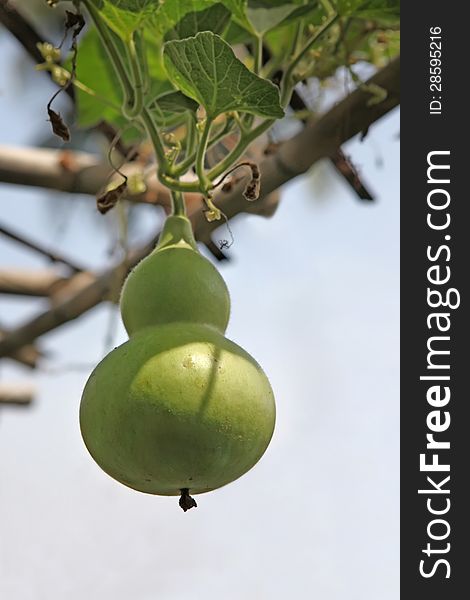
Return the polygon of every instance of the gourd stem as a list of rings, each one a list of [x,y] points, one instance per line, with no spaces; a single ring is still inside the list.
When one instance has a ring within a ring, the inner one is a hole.
[[[172,210],[173,210],[172,214],[176,216],[186,216],[186,211],[185,204],[182,192],[181,191],[171,190],[172,204]]]
[[[197,504],[195,500],[189,494],[189,490],[188,488],[184,488],[179,491],[181,491],[181,495],[179,501],[179,505],[183,510],[185,512],[190,509],[194,507],[197,507]]]

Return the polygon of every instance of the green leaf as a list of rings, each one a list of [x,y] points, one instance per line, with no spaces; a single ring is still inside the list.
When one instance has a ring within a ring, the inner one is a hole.
[[[153,19],[160,5],[159,0],[92,0],[99,10],[103,18],[110,28],[124,40],[129,39],[132,33]]]
[[[218,1],[216,4],[204,10],[189,13],[183,17],[167,35],[165,39],[182,39],[194,36],[201,31],[212,31],[213,33],[222,34],[230,21],[231,15],[230,11]]]
[[[259,2],[253,5],[249,4],[246,10],[246,14],[254,30],[258,35],[262,35],[268,31],[274,28],[284,21],[284,20],[299,7],[294,4],[284,4],[277,6],[268,5]]]
[[[225,6],[229,9],[235,21],[246,30],[255,35],[261,35],[270,30],[278,26],[288,17],[296,11],[302,8],[302,0],[292,0],[288,3],[283,0],[221,0]],[[316,0],[310,0],[308,4],[314,3],[317,6]]]
[[[183,20],[185,16],[191,13],[199,13],[208,9],[219,3],[218,0],[164,0],[160,5],[155,18],[155,26],[156,30],[160,35],[164,35],[175,27],[179,23]],[[208,29],[212,31],[212,24]],[[208,23],[206,18],[206,27]]]
[[[160,38],[174,27],[188,14],[203,11],[219,4],[218,0],[91,0],[97,7],[108,26],[124,40],[128,39],[134,31],[140,28],[144,28],[148,30],[153,30],[154,34]],[[210,25],[209,19],[205,18],[205,26]],[[212,24],[208,29],[213,30]],[[215,17],[220,14],[220,9]],[[192,35],[198,32],[194,31]]]
[[[135,13],[142,13],[148,9],[150,5],[158,6],[160,0],[94,0],[94,2],[100,9],[100,5],[109,4],[114,6],[119,9]]]
[[[156,98],[152,104],[152,106],[156,105],[161,110],[169,113],[196,112],[199,106],[198,102],[179,91],[174,91],[163,94]]]
[[[257,76],[247,69],[235,56],[230,46],[217,35],[210,32],[200,32],[194,37],[183,40],[167,42],[164,46],[164,63],[170,78],[178,88],[204,106],[208,117],[213,118],[222,113],[234,110],[271,118],[281,118],[284,114],[280,104],[278,88],[272,83]]]
[[[246,14],[247,0],[221,0],[224,5],[228,8],[231,13],[233,17],[242,27],[251,32],[252,32],[252,27],[250,22]]]
[[[400,0],[337,0],[337,6],[339,14],[343,16],[349,16],[387,22],[398,22],[400,17]]]
[[[121,88],[113,70],[108,61],[103,49],[96,30],[92,27],[81,40],[79,46],[77,73],[77,79],[95,92],[98,96],[92,96],[76,88],[78,115],[78,123],[80,127],[90,127],[104,119],[114,123],[120,116],[120,107],[122,103]]]
[[[223,36],[225,40],[232,46],[239,44],[248,44],[252,43],[253,39],[252,34],[245,28],[241,26],[237,21],[231,20],[227,29]]]
[[[173,126],[186,122],[186,116],[189,112],[194,118],[199,105],[196,101],[179,91],[172,91],[158,96],[149,106],[155,120],[161,126]]]

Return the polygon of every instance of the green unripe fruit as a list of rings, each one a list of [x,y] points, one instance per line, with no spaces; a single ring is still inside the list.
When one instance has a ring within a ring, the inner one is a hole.
[[[189,322],[207,324],[224,333],[227,326],[230,312],[230,300],[227,287],[222,277],[212,263],[200,254],[196,245],[189,220],[183,216],[170,216],[166,221],[156,249],[136,266],[126,280],[122,291],[120,304],[123,322],[129,335],[147,326],[177,322]]]
[[[216,489],[238,478],[254,466],[264,453],[272,436],[275,422],[275,406],[271,386],[262,369],[248,353],[212,328],[200,324],[174,323],[144,329],[104,358],[91,374],[83,393],[80,410],[80,425],[85,444],[98,465],[112,477],[127,486],[146,493],[164,495],[180,495],[183,489],[196,494]]]

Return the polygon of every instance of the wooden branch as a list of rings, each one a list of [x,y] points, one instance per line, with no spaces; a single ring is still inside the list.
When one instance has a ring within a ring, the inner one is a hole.
[[[0,181],[5,183],[51,189],[69,193],[75,193],[95,196],[107,183],[114,173],[110,165],[104,162],[100,156],[78,151],[60,150],[44,148],[28,148],[0,145]],[[153,175],[146,180],[147,190],[141,194],[128,196],[129,201],[162,205],[169,208],[171,201],[169,191]],[[143,165],[133,162],[120,169],[128,175],[143,171]]]
[[[17,350],[13,351],[8,357],[19,363],[32,369],[36,368],[40,359],[43,355],[34,345],[30,344],[26,344]]]
[[[112,169],[97,156],[86,153],[39,148],[20,148],[0,145],[0,182],[53,189],[71,193],[77,193],[95,196],[113,175]],[[168,189],[159,182],[154,172],[146,180],[146,189],[143,193],[127,196],[126,201],[158,205],[168,214],[171,209],[171,197]],[[251,205],[250,209],[254,213],[268,217],[275,213],[279,200],[279,194],[274,193]],[[185,201],[189,212],[203,211],[202,195],[196,193],[185,194]],[[137,161],[125,165],[120,169],[128,176],[143,171],[142,165]],[[228,259],[214,243],[207,239],[203,242],[217,260]],[[0,227],[0,234],[4,228]]]
[[[111,167],[103,162],[99,156],[79,151],[57,150],[41,148],[18,148],[0,145],[0,181],[7,183],[46,188],[61,191],[95,195],[104,184],[112,173]]]
[[[261,199],[250,204],[241,196],[247,179],[238,182],[229,193],[220,192],[215,200],[229,218],[240,212],[256,212],[266,196],[290,180],[306,171],[321,158],[331,156],[339,146],[352,137],[369,127],[399,103],[399,59],[396,59],[370,80],[388,91],[387,100],[373,106],[366,105],[371,95],[359,89],[343,100],[316,122],[309,123],[305,130],[283,144],[275,155],[267,157],[261,164],[262,182]],[[73,296],[13,331],[8,332],[0,342],[0,357],[10,355],[43,334],[79,316],[105,299],[117,298],[123,280],[128,270],[151,251],[156,241],[151,242],[133,251],[127,260],[95,277],[91,282],[80,287]],[[189,215],[193,223],[197,239],[210,242],[210,235],[221,223],[208,223],[199,209],[189,209]]]
[[[70,279],[68,285],[75,287],[72,295],[64,295],[63,299],[55,304],[51,309],[44,312],[16,329],[4,333],[3,337],[0,341],[0,357],[8,356],[45,333],[80,316],[106,299],[117,302],[123,281],[129,270],[143,258],[153,249],[158,237],[148,243],[132,251],[126,259],[113,268],[108,269],[99,275],[87,274],[88,278],[84,279],[81,272]]]
[[[355,166],[352,162],[350,158],[345,155],[341,148],[338,148],[334,156],[331,161],[338,174],[348,183],[351,188],[357,195],[360,200],[367,201],[373,201],[374,198],[365,185],[360,176]]]
[[[0,225],[0,234],[1,234],[39,253],[48,258],[51,262],[61,263],[67,266],[73,271],[78,272],[84,269],[78,266],[73,262],[42,246],[37,243],[32,241],[4,226]]]
[[[56,293],[64,283],[68,281],[68,278],[59,275],[52,269],[43,270],[9,269],[0,269],[0,294],[8,294],[38,297],[49,297]]]
[[[7,357],[31,369],[35,369],[37,366],[40,359],[43,355],[34,345],[30,344],[26,344],[17,350],[12,351]],[[2,339],[2,335],[0,335],[0,340]]]
[[[42,355],[33,344],[26,344],[17,350],[13,351],[8,357],[17,362],[32,369],[36,368],[38,361]],[[4,327],[0,327],[0,341],[5,333]]]
[[[35,392],[35,388],[28,384],[10,384],[2,383],[0,386],[0,404],[29,405],[33,400]]]

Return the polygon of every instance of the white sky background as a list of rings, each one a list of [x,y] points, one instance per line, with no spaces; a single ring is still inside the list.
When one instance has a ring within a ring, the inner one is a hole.
[[[0,412],[0,598],[7,600],[157,600],[216,600],[276,600],[305,597],[326,600],[394,600],[398,599],[399,453],[399,215],[398,110],[373,127],[363,144],[355,140],[346,147],[378,199],[374,205],[359,202],[326,162],[284,188],[282,204],[272,220],[250,217],[233,223],[235,239],[230,264],[219,266],[232,294],[232,316],[227,335],[251,353],[269,375],[277,400],[278,415],[275,436],[262,461],[244,477],[220,490],[197,497],[199,507],[184,514],[174,498],[153,497],[135,492],[113,481],[94,464],[81,441],[78,424],[78,400],[89,372],[31,373],[3,360],[0,375],[4,381],[33,380],[39,390],[32,409],[2,408]],[[116,229],[112,218],[98,221],[91,199],[0,185],[1,221],[42,242],[57,243],[62,253],[91,266],[103,266]],[[0,142],[25,145],[47,128],[43,121],[50,88],[41,74],[29,72],[27,88],[15,80],[17,45],[4,35],[0,36]],[[49,367],[72,363],[96,363],[100,359],[112,309],[104,305],[42,339],[42,347],[52,353]],[[0,237],[1,266],[38,268],[48,266],[41,257]],[[11,327],[44,304],[10,297],[0,299],[0,322]],[[147,209],[139,230],[144,238],[157,222],[153,212]],[[115,344],[126,340],[121,324]]]

